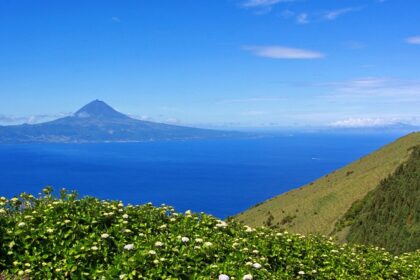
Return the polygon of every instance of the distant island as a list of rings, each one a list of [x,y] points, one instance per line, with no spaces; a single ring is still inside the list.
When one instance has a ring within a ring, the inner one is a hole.
[[[0,143],[90,143],[113,142],[133,142],[163,140],[211,139],[227,138],[245,136],[245,133],[195,128],[138,120],[130,117],[117,111],[103,101],[95,100],[86,105],[70,116],[47,122],[38,124],[27,124],[7,126],[0,126]]]

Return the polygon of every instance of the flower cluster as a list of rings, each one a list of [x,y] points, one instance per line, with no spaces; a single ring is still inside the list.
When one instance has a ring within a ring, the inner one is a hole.
[[[51,189],[46,189],[43,196],[36,198],[27,194],[10,199],[0,197],[0,272],[0,277],[39,279],[197,279],[232,280],[289,279],[420,279],[420,252],[416,252],[395,256],[379,248],[354,245],[341,245],[325,237],[310,235],[306,236],[262,228],[253,228],[234,222],[225,222],[205,214],[197,214],[187,210],[184,214],[176,213],[173,208],[165,205],[158,207],[148,204],[136,206],[124,205],[118,201],[103,201],[90,197],[78,199],[75,193],[62,192],[60,198],[53,198]]]

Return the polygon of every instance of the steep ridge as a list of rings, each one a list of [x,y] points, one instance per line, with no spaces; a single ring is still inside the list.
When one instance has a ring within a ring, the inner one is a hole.
[[[400,165],[394,173],[382,181],[377,188],[370,192],[361,201],[356,201],[353,205],[337,225],[337,230],[343,230],[346,226],[349,227],[346,239],[352,243],[361,243],[383,247],[396,254],[420,249],[420,146],[415,146],[407,162]]]
[[[349,209],[355,201],[363,199],[368,193],[377,187],[380,182],[394,172],[400,165],[408,160],[413,147],[420,144],[420,133],[416,132],[408,135],[338,170],[320,178],[309,184],[280,195],[253,207],[233,218],[251,226],[266,226],[282,228],[293,232],[305,234],[314,233],[327,235],[332,234],[336,223]],[[347,233],[343,231],[338,233],[339,239],[344,240]]]

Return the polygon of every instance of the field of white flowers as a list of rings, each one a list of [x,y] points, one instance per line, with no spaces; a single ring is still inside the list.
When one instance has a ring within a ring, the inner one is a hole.
[[[103,201],[90,197],[78,199],[76,194],[62,191],[60,198],[53,197],[51,188],[46,188],[38,198],[25,194],[9,199],[0,197],[0,275],[0,279],[91,279],[241,279],[245,280],[258,279],[420,279],[420,251],[395,257],[382,249],[363,246],[340,245],[325,237],[299,235],[262,228],[253,229],[235,222],[227,223],[209,215],[187,212],[183,214],[176,213],[173,208],[164,205],[157,207],[148,204],[137,206],[125,205],[118,201]]]

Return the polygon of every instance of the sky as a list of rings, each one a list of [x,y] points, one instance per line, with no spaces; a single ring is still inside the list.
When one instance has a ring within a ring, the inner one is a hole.
[[[33,123],[68,115],[94,99],[103,100],[120,111],[140,119],[208,127],[216,126],[237,127],[316,126],[350,127],[387,125],[399,122],[420,124],[420,1],[410,0],[152,0],[0,0],[0,124]]]

